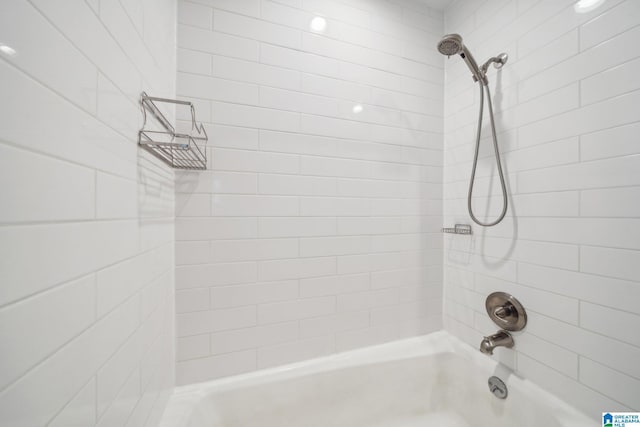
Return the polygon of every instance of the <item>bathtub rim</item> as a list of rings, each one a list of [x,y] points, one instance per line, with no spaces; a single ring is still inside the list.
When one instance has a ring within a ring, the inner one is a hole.
[[[500,349],[493,358],[481,353],[448,332],[443,330],[428,334],[357,349],[275,367],[267,368],[222,378],[175,387],[160,422],[159,427],[182,427],[186,425],[196,405],[213,393],[290,379],[357,366],[363,366],[448,353],[452,353],[460,356],[479,368],[486,377],[497,375],[505,381],[511,390],[518,390],[540,402],[544,403],[546,407],[558,413],[567,426],[584,426],[597,425],[596,420],[563,400],[559,397],[517,374],[513,369],[499,362]]]

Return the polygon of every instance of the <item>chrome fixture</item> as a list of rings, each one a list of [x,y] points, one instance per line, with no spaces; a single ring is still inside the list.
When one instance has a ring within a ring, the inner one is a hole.
[[[526,326],[527,318],[526,312],[523,306],[516,298],[509,294],[502,292],[494,292],[487,297],[485,303],[486,311],[493,322],[502,329],[509,331],[520,331]]]
[[[195,108],[191,102],[149,96],[142,91],[140,102],[143,114],[143,125],[138,134],[138,145],[174,168],[192,170],[206,170],[207,165],[206,146],[208,138],[204,125],[196,121]],[[187,110],[184,114],[190,118],[190,130],[186,132],[177,132],[175,128],[167,118],[163,112],[164,111],[174,116],[177,112],[177,108],[186,108]],[[147,120],[150,115],[155,121]]]
[[[452,228],[442,228],[442,232],[445,233],[457,234],[470,235],[472,234],[472,230],[470,225],[468,224],[454,224],[456,225]]]
[[[508,331],[520,331],[526,326],[527,320],[526,311],[520,302],[513,296],[504,292],[493,292],[486,298],[485,305],[486,310],[492,321],[502,329],[492,335],[484,337],[480,345],[480,351],[485,354],[492,355],[495,348],[500,347],[512,348],[514,345],[514,339]]]
[[[477,130],[475,152],[467,199],[468,211],[473,221],[479,225],[487,227],[496,225],[504,219],[508,206],[506,186],[500,158],[496,133],[490,90],[488,86],[487,72],[490,64],[493,64],[496,69],[502,68],[508,59],[508,55],[503,53],[488,59],[480,68],[470,52],[463,43],[462,38],[459,34],[449,34],[442,37],[437,46],[438,51],[446,56],[459,55],[464,60],[471,72],[474,81],[479,82],[480,92],[480,103],[478,125]],[[480,141],[484,106],[484,93],[486,90],[495,157],[500,180],[503,202],[503,208],[500,215],[495,221],[484,223],[477,219],[473,212],[472,203],[472,196],[478,159]]]
[[[512,336],[507,331],[501,330],[496,333],[492,335],[484,337],[480,345],[480,351],[485,354],[492,355],[493,351],[496,347],[502,347],[511,348],[515,345]]]
[[[501,69],[507,61],[508,59],[508,54],[507,54],[503,52],[498,55],[498,56],[490,58],[490,59],[485,62],[481,68],[482,72],[486,75],[486,73],[490,64],[493,64],[495,69]]]
[[[501,399],[505,399],[508,395],[508,390],[506,385],[498,376],[493,376],[488,379],[488,384],[490,392],[494,394],[497,398]]]
[[[440,53],[449,57],[453,55],[460,55],[463,59],[469,68],[475,81],[481,81],[485,84],[489,83],[484,72],[482,73],[477,64],[474,58],[463,43],[462,38],[459,34],[448,34],[441,38],[437,46],[438,50]]]

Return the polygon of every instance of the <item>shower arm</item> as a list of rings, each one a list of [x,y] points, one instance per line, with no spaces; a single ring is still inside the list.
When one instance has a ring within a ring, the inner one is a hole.
[[[506,53],[502,53],[497,56],[489,58],[482,66],[480,69],[483,75],[487,76],[486,75],[489,65],[494,64],[494,68],[498,69],[502,68],[505,63],[507,62],[508,56]]]

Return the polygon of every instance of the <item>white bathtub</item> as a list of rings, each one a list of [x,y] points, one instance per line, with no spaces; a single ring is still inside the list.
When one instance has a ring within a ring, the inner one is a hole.
[[[500,372],[495,362],[444,332],[438,332],[427,336],[414,338],[304,362],[219,380],[177,388],[167,407],[159,427],[420,427],[432,426],[461,427],[589,427],[599,424],[526,380]],[[488,391],[487,378],[497,374],[509,387],[509,397],[504,400],[497,399]]]

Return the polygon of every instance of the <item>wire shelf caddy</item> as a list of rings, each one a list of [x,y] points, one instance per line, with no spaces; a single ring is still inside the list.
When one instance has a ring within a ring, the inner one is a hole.
[[[140,102],[143,113],[143,124],[138,136],[138,144],[153,155],[176,169],[197,170],[206,170],[207,166],[206,144],[209,139],[203,125],[196,121],[195,109],[192,102],[164,98],[152,97],[142,92]],[[191,123],[191,129],[186,132],[178,132],[168,119],[163,111],[176,113],[179,108],[187,108]],[[155,121],[148,120],[150,115]]]

